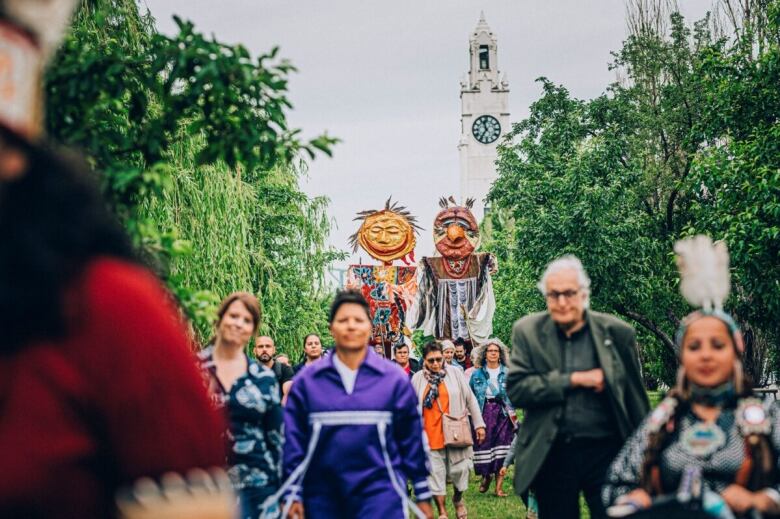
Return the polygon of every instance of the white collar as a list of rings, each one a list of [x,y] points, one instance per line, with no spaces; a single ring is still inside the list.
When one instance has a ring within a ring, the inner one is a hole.
[[[346,365],[341,361],[335,352],[332,357],[333,359],[333,364],[339,375],[346,392],[351,395],[354,390],[358,369],[353,370]]]

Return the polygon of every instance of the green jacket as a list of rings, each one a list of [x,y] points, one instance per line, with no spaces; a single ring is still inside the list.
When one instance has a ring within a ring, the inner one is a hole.
[[[512,347],[507,376],[507,393],[514,406],[524,410],[524,418],[518,436],[515,464],[515,490],[519,495],[530,486],[542,464],[556,436],[566,392],[570,385],[569,375],[562,373],[562,360],[559,349],[547,339],[556,337],[556,326],[547,312],[524,316],[513,325]],[[605,387],[614,413],[621,438],[625,440],[640,423],[650,409],[640,374],[635,331],[630,325],[613,316],[588,310],[586,315],[599,362],[605,376]]]

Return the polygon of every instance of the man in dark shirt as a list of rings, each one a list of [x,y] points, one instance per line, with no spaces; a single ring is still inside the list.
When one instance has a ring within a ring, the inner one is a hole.
[[[394,361],[411,377],[415,373],[420,370],[420,363],[416,359],[410,358],[408,345],[404,344],[400,344],[394,347]]]
[[[518,434],[516,466],[524,469],[516,472],[515,489],[519,495],[531,487],[538,503],[540,519],[579,519],[579,492],[583,492],[593,519],[607,517],[600,499],[600,491],[608,467],[624,442],[648,412],[649,406],[639,370],[635,333],[632,327],[613,316],[588,310],[590,281],[579,260],[572,256],[565,256],[549,264],[538,286],[546,298],[548,311],[523,317],[513,326],[513,346],[507,376],[507,392],[514,406],[525,409],[525,420]]]
[[[274,359],[276,352],[275,344],[272,338],[268,336],[260,336],[256,339],[254,351],[255,356],[260,363],[274,372],[278,381],[281,392],[281,397],[283,404],[286,400],[286,397],[292,384],[292,380],[294,375],[293,369],[288,365],[279,362]]]
[[[455,346],[454,359],[464,370],[471,368],[472,364],[471,360],[467,354],[465,345],[461,339],[457,339],[454,345]]]

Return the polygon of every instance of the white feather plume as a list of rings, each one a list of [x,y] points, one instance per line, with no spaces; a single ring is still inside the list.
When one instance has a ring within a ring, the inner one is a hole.
[[[681,278],[680,289],[682,294],[689,303],[706,311],[717,310],[722,310],[723,304],[729,295],[730,289],[729,254],[725,243],[721,241],[713,243],[710,237],[703,235],[698,235],[693,237],[677,241],[673,249],[677,255],[677,263]]]
[[[77,0],[0,0],[0,9],[11,20],[32,32],[41,48],[46,60],[50,57],[59,46],[70,24],[71,17],[77,4]]]

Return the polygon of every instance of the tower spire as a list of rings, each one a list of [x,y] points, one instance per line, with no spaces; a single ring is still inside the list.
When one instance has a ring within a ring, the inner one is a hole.
[[[500,77],[497,65],[497,40],[486,20],[484,11],[481,11],[479,20],[473,32],[470,37],[470,62],[469,75],[467,89],[477,89],[481,88],[479,84],[483,80],[489,88],[500,88]]]
[[[491,33],[491,30],[489,26],[486,21],[484,11],[480,11],[480,18],[474,32],[475,36],[481,32]]]

